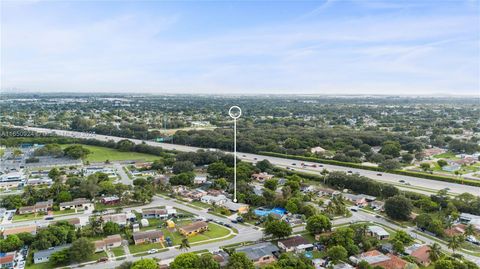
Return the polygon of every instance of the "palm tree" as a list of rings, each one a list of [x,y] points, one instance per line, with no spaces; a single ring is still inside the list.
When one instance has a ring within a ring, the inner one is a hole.
[[[430,260],[434,262],[435,262],[440,259],[441,255],[442,255],[441,248],[441,247],[438,243],[434,243],[434,244],[430,246],[430,250],[428,251]]]
[[[466,226],[465,231],[465,235],[469,236],[474,235],[475,231],[474,226],[471,224],[470,224]]]
[[[459,248],[461,244],[464,240],[463,236],[456,235],[452,237],[448,243],[448,248],[452,249],[453,253]]]
[[[184,250],[187,251],[190,247],[189,242],[187,238],[183,238],[179,247],[180,250]]]

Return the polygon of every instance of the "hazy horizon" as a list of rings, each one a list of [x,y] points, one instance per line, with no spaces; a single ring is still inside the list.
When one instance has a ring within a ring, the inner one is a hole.
[[[236,95],[276,94],[335,95],[470,96],[480,94],[480,20],[478,0],[449,1],[404,1],[400,3],[387,1],[323,1],[283,2],[174,2],[154,1],[148,2],[108,1],[102,2],[2,1],[1,84],[2,93],[29,92],[83,93],[94,92],[129,94],[203,94]]]

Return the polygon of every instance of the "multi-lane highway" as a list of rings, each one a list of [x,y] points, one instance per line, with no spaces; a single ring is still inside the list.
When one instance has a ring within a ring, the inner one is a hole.
[[[379,173],[375,171],[366,170],[333,165],[322,164],[322,167],[299,167],[302,162],[308,165],[313,165],[315,163],[275,157],[246,153],[238,153],[238,157],[243,160],[253,162],[265,159],[269,160],[273,164],[282,167],[289,167],[301,171],[318,174],[324,168],[330,171],[339,171],[356,173],[378,181],[390,183],[395,185],[399,188],[426,194],[430,194],[439,190],[448,188],[450,193],[454,194],[458,194],[466,192],[475,195],[480,195],[480,187],[478,187],[433,180],[387,173]],[[19,126],[16,128],[21,128],[30,131],[46,134],[56,134],[62,136],[78,138],[90,138],[105,141],[113,140],[118,141],[126,138],[88,133],[31,127],[23,127]],[[149,145],[161,147],[170,150],[174,150],[186,152],[194,152],[202,148],[173,144],[162,143],[151,141],[146,141],[135,139],[128,139],[137,144],[144,142]]]

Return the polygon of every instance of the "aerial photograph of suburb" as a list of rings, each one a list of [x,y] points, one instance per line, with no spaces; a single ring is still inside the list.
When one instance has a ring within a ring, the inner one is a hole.
[[[480,269],[480,0],[0,0],[0,269],[415,269]]]

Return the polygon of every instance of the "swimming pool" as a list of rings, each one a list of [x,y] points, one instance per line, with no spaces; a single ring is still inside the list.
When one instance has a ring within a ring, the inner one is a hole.
[[[282,216],[286,213],[286,209],[280,207],[276,207],[272,209],[260,208],[255,210],[254,213],[258,216],[262,216],[260,217],[266,216],[273,213],[274,214],[276,214]]]

